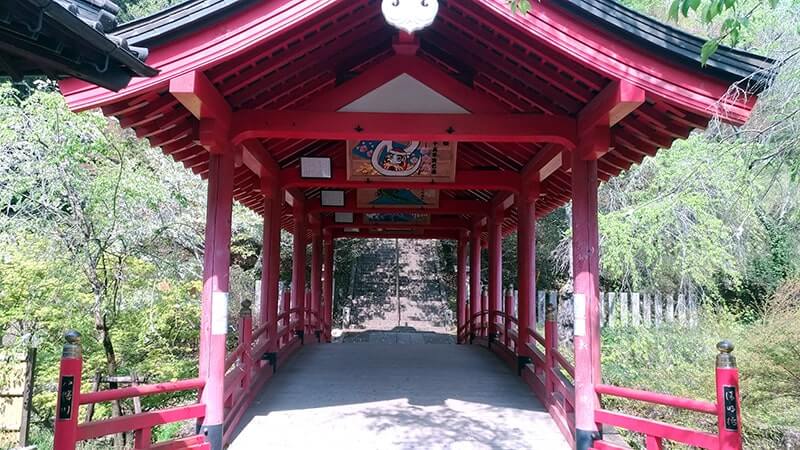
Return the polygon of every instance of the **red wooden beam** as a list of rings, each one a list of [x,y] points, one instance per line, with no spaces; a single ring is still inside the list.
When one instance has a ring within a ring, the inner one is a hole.
[[[355,238],[378,239],[412,239],[455,240],[459,239],[459,231],[444,231],[436,230],[432,231],[398,232],[353,231],[341,230],[336,230],[333,234],[333,238]]]
[[[603,125],[612,126],[618,123],[645,102],[645,90],[625,80],[614,80],[578,113],[578,122],[579,132],[589,129],[597,125]]]
[[[354,223],[337,223],[330,219],[324,219],[322,225],[324,230],[328,230],[357,228],[361,230],[385,230],[389,231],[412,230],[461,230],[468,231],[470,227],[468,223],[461,219],[445,218],[432,218],[430,222],[426,224],[410,223],[384,223],[380,224],[366,223],[364,216],[354,219]]]
[[[244,164],[254,173],[263,179],[267,177],[275,179],[280,173],[280,168],[277,163],[260,141],[254,140],[249,140],[242,143],[242,159]]]
[[[399,207],[393,207],[373,206],[361,208],[357,207],[355,193],[347,193],[345,197],[345,205],[341,207],[325,206],[321,206],[321,198],[316,198],[307,200],[307,208],[310,213],[324,213],[351,212],[359,214],[372,213],[415,213],[435,215],[458,215],[463,214],[467,215],[482,214],[486,212],[488,206],[485,202],[469,200],[459,200],[441,196],[438,208],[421,208],[417,206]]]
[[[511,171],[485,171],[463,170],[456,171],[455,182],[447,182],[421,181],[417,182],[400,179],[393,179],[381,178],[373,180],[348,180],[345,168],[334,168],[331,179],[305,179],[301,177],[299,168],[287,168],[281,170],[280,180],[284,188],[341,188],[345,189],[368,188],[392,188],[396,189],[411,188],[416,188],[446,190],[490,190],[519,192],[519,174]]]
[[[171,79],[169,85],[169,92],[190,112],[198,119],[212,118],[226,123],[230,123],[231,110],[226,100],[200,70],[195,70]]]
[[[512,207],[515,201],[515,196],[513,192],[498,192],[492,199],[490,203],[491,209],[495,211],[505,211]]]
[[[243,110],[233,113],[230,139],[235,145],[249,139],[264,138],[325,139],[340,140],[359,139],[426,140],[436,141],[535,142],[549,142],[574,147],[576,140],[576,121],[567,116],[532,114],[505,114],[489,115],[467,114],[419,114],[288,111]]]

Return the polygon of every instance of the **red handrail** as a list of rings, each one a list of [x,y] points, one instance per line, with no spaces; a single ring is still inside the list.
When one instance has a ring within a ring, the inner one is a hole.
[[[90,422],[79,425],[78,430],[77,437],[79,441],[93,439],[113,434],[135,430],[139,430],[174,422],[203,417],[205,413],[205,405],[201,404],[194,404],[192,405],[147,412],[130,416],[123,416],[110,419]]]
[[[717,414],[717,404],[707,401],[690,399],[671,395],[635,389],[603,384],[599,384],[595,386],[596,393],[661,405],[715,415]]]
[[[600,409],[595,412],[596,420],[601,423],[642,433],[648,436],[652,436],[686,444],[692,446],[715,450],[719,448],[719,439],[716,435],[684,427],[673,425],[658,421],[641,418],[621,413]]]
[[[559,351],[553,349],[553,353],[557,361],[567,372],[574,380],[575,373],[575,369],[573,365],[569,363]]]
[[[134,386],[126,388],[117,389],[87,393],[79,394],[79,404],[83,405],[124,399],[129,398],[191,390],[200,389],[205,386],[205,381],[199,378],[191,379],[155,384]]]

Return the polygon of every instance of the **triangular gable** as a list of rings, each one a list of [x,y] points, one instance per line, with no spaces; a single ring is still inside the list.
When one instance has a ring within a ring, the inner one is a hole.
[[[409,113],[462,114],[468,114],[469,111],[405,72],[400,75],[340,109],[341,112]]]

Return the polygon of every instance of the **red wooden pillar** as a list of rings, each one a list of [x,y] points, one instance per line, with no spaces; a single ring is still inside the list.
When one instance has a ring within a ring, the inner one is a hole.
[[[321,330],[321,320],[322,316],[320,307],[321,303],[322,285],[322,265],[323,261],[322,254],[322,230],[319,224],[314,226],[312,237],[311,276],[310,284],[311,288],[311,311],[314,313],[309,316],[311,321],[310,327],[315,332]]]
[[[503,333],[504,333],[503,339],[504,345],[508,348],[510,348],[510,331],[512,323],[510,319],[513,315],[514,293],[514,288],[508,288],[505,292],[504,316],[503,321],[504,329]]]
[[[489,301],[488,288],[484,287],[481,294],[481,315],[480,319],[481,323],[481,336],[487,336],[489,327],[488,322],[490,316],[489,311]]]
[[[600,147],[608,148],[608,133],[588,131],[582,138],[577,150],[572,152],[572,208],[574,301],[575,317],[574,322],[575,374],[575,398],[576,450],[585,450],[591,448],[594,440],[600,437],[598,427],[595,421],[595,409],[599,407],[599,400],[593,385],[600,382],[599,272],[599,242],[597,208],[597,194],[598,184],[597,161],[584,158],[593,148]]]
[[[324,311],[323,316],[326,326],[324,331],[326,342],[331,342],[331,337],[333,302],[333,275],[334,253],[334,242],[330,231],[325,231],[323,235],[323,251],[324,257],[323,288]]]
[[[719,353],[716,359],[716,384],[718,419],[718,428],[720,443],[719,450],[742,450],[741,424],[741,407],[739,391],[739,376],[735,358],[732,354],[734,347],[730,341],[721,341],[716,345]]]
[[[278,322],[277,322],[280,291],[279,281],[280,279],[280,245],[283,199],[283,193],[279,186],[278,180],[274,181],[269,188],[271,199],[271,206],[269,211],[270,231],[269,239],[270,241],[270,248],[267,260],[269,261],[267,269],[268,276],[266,290],[262,287],[262,295],[266,294],[268,299],[269,319],[270,320],[267,333],[270,344],[268,348],[268,352],[277,352],[279,347],[277,336]],[[265,219],[267,216],[267,211],[265,211]]]
[[[466,274],[467,256],[466,252],[467,238],[466,233],[462,232],[458,241],[457,254],[457,343],[463,343],[462,336],[465,336],[467,319],[466,302],[467,285]]]
[[[305,301],[306,291],[305,287],[306,259],[306,217],[303,199],[295,198],[293,210],[294,224],[293,255],[292,283],[290,308],[299,310],[295,317],[298,319],[296,330],[305,331]]]
[[[253,328],[253,322],[251,304],[250,300],[246,300],[241,303],[239,329],[239,342],[243,349],[241,356],[241,361],[244,373],[241,385],[241,389],[246,390],[249,388],[253,373],[254,363],[250,350],[252,348],[253,338],[252,334]]]
[[[470,323],[469,328],[470,336],[474,337],[478,335],[475,331],[481,319],[475,316],[481,311],[481,234],[480,226],[475,225],[471,231],[470,238],[470,317],[468,321]]]
[[[519,216],[517,249],[518,257],[518,282],[519,286],[518,303],[518,339],[516,345],[517,353],[522,356],[530,356],[528,345],[530,335],[529,328],[536,328],[536,278],[535,259],[536,237],[535,201],[536,190],[531,189],[527,183],[523,182],[523,187],[517,199],[518,216]]]
[[[502,235],[503,211],[494,210],[490,216],[489,225],[489,278],[488,282],[489,308],[488,323],[490,336],[498,332],[495,325],[497,318],[497,314],[502,308],[503,295],[502,276]]]
[[[259,324],[267,324],[264,336],[254,336],[256,340],[266,339],[269,343],[267,351],[272,352],[277,351],[276,336],[277,332],[278,296],[278,287],[280,252],[281,201],[280,201],[278,184],[276,180],[262,180],[262,191],[265,195],[264,199],[262,260],[261,293],[261,299]]]
[[[227,330],[231,228],[233,198],[234,158],[232,152],[212,153],[209,158],[208,199],[205,239],[204,268],[204,281],[202,295],[202,311],[200,335],[199,363],[200,375],[207,380],[200,399],[207,407],[202,429],[212,450],[222,450],[224,414],[224,385]]]
[[[54,427],[54,450],[76,450],[78,431],[79,400],[82,370],[82,356],[80,340],[81,336],[77,331],[70,331],[65,334],[65,339],[60,366],[56,412]]]

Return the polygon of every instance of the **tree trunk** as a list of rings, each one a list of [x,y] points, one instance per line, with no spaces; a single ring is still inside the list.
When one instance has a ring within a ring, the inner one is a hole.
[[[30,422],[32,406],[32,401],[34,386],[37,349],[31,346],[27,348],[25,375],[25,381],[23,395],[22,416],[20,426],[20,437],[19,441],[20,447],[27,447],[29,443],[29,438]]]
[[[95,317],[95,326],[98,333],[98,339],[102,343],[106,360],[107,377],[115,377],[117,374],[117,362],[109,328],[107,324],[106,317],[101,308],[102,302],[100,299],[101,294],[97,294],[94,313]],[[124,446],[124,434],[116,434],[114,437],[114,450],[122,450]],[[119,417],[122,415],[121,406],[119,400],[111,402],[112,417]],[[115,389],[119,387],[116,382],[109,382],[109,389]]]

